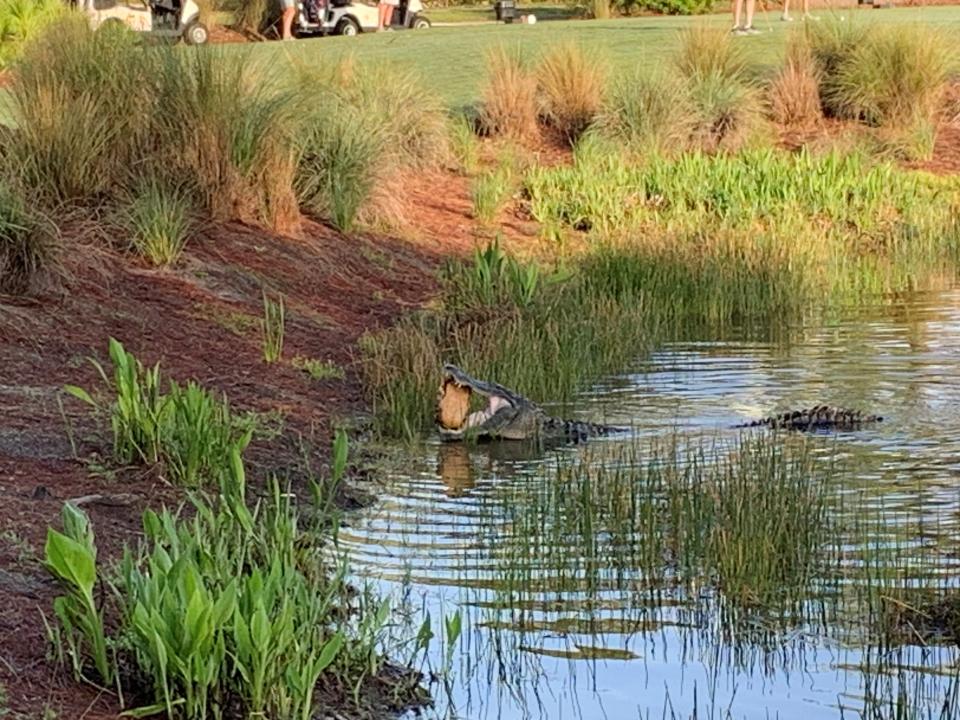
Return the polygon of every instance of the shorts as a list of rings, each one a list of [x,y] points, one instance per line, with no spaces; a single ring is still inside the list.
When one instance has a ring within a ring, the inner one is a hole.
[[[399,4],[399,0],[379,0],[380,4],[387,5],[393,7],[397,7]]]
[[[295,7],[295,0],[280,0],[280,5],[283,10],[291,9]]]

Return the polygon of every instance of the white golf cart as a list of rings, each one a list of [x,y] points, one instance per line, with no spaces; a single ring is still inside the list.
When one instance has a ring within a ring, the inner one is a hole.
[[[377,30],[379,21],[377,5],[351,0],[298,0],[298,14],[296,24],[297,35],[324,35],[333,34],[352,36],[362,32],[373,32]],[[430,27],[431,23],[423,14],[423,6],[421,0],[400,0],[400,4],[394,8],[390,29],[425,29]]]
[[[129,28],[134,31],[148,33],[154,36],[176,39],[182,38],[187,44],[198,45],[206,43],[209,37],[208,29],[200,21],[200,10],[195,0],[79,0],[79,7],[89,19],[94,30],[112,24]]]

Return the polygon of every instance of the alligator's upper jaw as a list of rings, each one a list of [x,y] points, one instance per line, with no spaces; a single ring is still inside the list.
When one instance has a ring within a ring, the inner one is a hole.
[[[469,429],[480,427],[501,408],[514,405],[509,398],[496,393],[488,384],[474,379],[455,366],[445,365],[439,392],[437,418],[441,432],[447,437],[460,437]],[[469,401],[473,392],[486,396],[489,401],[484,409],[469,413]]]

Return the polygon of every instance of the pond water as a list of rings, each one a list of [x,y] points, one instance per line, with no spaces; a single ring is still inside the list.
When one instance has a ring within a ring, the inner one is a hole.
[[[959,717],[956,649],[919,638],[885,645],[859,599],[911,585],[940,588],[956,585],[960,544],[960,290],[910,294],[843,311],[831,320],[793,329],[783,341],[762,342],[729,333],[723,340],[669,343],[622,374],[606,378],[582,394],[567,415],[632,426],[631,434],[543,452],[509,443],[470,446],[429,441],[392,476],[379,502],[351,519],[339,536],[358,577],[369,578],[409,606],[414,629],[428,611],[436,633],[425,669],[445,674],[434,686],[435,716],[465,718],[562,718],[731,717],[736,718]],[[786,613],[732,605],[708,579],[693,591],[651,580],[650,568],[617,553],[641,527],[615,528],[611,519],[597,516],[596,536],[550,530],[564,496],[562,469],[625,461],[624,448],[641,448],[660,441],[706,447],[708,458],[720,455],[743,434],[730,426],[768,414],[824,402],[883,414],[883,423],[851,433],[780,437],[774,441],[804,446],[823,473],[831,518],[846,535],[831,539],[831,572]],[[460,613],[463,629],[451,647],[446,647],[442,619]]]

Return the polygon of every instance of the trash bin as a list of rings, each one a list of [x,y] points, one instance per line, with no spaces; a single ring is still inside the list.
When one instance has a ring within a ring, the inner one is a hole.
[[[496,20],[512,24],[517,15],[516,4],[515,0],[497,0],[495,6]]]

